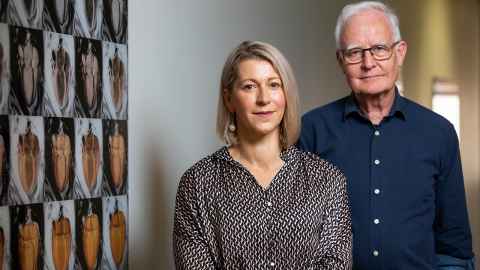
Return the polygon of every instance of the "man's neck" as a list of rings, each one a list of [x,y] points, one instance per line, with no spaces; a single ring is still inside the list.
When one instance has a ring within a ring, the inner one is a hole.
[[[395,88],[378,94],[373,95],[363,94],[354,94],[357,103],[359,107],[362,114],[371,121],[372,124],[377,125],[389,114],[394,102],[396,93],[395,92]]]

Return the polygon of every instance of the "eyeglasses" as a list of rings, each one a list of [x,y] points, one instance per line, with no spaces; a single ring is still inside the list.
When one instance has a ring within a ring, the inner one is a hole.
[[[341,54],[344,61],[348,64],[353,64],[360,63],[362,60],[366,51],[369,51],[372,57],[376,60],[380,61],[389,59],[392,56],[394,47],[402,41],[397,41],[390,46],[384,45],[375,45],[369,48],[361,49],[363,48],[354,48],[346,50],[341,50]]]

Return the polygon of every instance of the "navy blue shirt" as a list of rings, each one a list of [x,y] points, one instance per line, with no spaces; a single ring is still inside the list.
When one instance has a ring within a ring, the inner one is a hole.
[[[303,116],[301,136],[298,145],[301,149],[315,153],[339,167],[347,177],[348,189],[352,215],[354,270],[390,269],[435,269],[435,254],[442,254],[462,259],[469,259],[473,257],[470,229],[467,212],[463,176],[459,152],[458,138],[452,125],[441,116],[401,96],[397,92],[389,115],[384,118],[379,125],[374,125],[362,115],[352,95],[311,111]]]

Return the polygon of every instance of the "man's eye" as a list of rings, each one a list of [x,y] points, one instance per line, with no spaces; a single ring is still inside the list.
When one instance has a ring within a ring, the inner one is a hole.
[[[362,54],[362,50],[360,49],[350,49],[352,50],[348,50],[346,53],[346,56],[349,57],[354,57],[358,56]]]
[[[379,45],[372,47],[372,50],[374,54],[383,54],[388,53],[388,47],[382,45]]]

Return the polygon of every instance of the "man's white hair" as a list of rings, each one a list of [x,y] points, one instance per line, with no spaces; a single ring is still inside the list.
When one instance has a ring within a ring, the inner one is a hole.
[[[335,29],[335,38],[337,49],[340,49],[340,37],[342,33],[344,27],[349,18],[363,11],[370,10],[377,10],[383,12],[387,18],[390,23],[394,39],[394,42],[401,40],[401,36],[399,26],[399,20],[397,16],[391,8],[385,4],[381,2],[373,1],[362,1],[362,2],[346,5],[342,10],[338,17]]]

